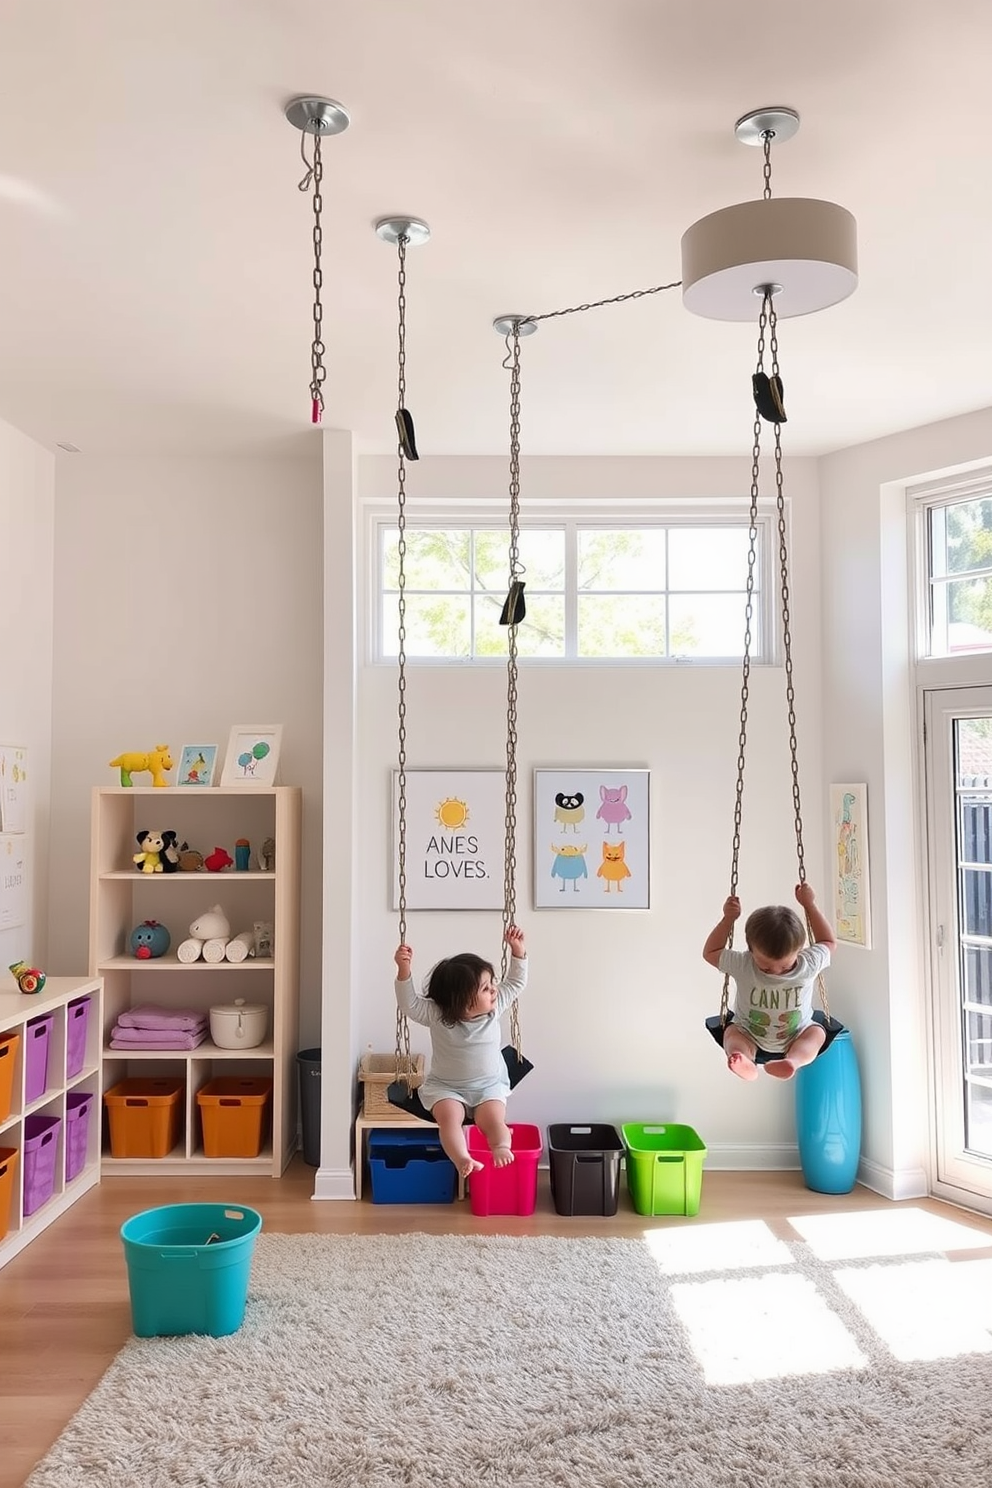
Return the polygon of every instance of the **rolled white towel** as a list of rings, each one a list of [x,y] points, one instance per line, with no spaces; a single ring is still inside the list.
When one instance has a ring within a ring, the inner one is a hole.
[[[225,953],[226,942],[225,938],[210,938],[204,942],[202,950],[203,959],[207,962],[214,964],[223,962]]]
[[[201,939],[189,938],[181,942],[177,950],[177,958],[180,963],[187,964],[195,962],[200,958],[204,943]]]
[[[240,933],[228,941],[225,950],[225,957],[227,961],[234,963],[242,962],[254,953],[254,931],[246,931]]]

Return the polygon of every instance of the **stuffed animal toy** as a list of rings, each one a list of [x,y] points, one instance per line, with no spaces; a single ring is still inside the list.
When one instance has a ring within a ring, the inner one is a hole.
[[[9,969],[14,976],[21,992],[27,994],[41,993],[46,983],[46,974],[39,969],[31,967],[23,960],[10,964]]]
[[[120,783],[122,787],[133,787],[132,773],[151,772],[153,787],[167,787],[169,783],[164,773],[171,770],[174,764],[168,745],[161,743],[148,752],[123,752],[109,763],[110,767],[117,767],[120,771]]]
[[[177,843],[177,832],[170,830],[162,832],[163,846],[161,853],[161,865],[164,873],[173,873],[180,870],[180,853]]]
[[[216,847],[204,860],[204,867],[211,872],[218,872],[234,865],[234,860],[223,847]]]
[[[177,959],[187,965],[200,959],[215,963],[223,961],[227,943],[231,936],[230,923],[220,904],[215,904],[191,923],[189,929],[189,937],[180,944],[177,951]]]
[[[166,846],[163,834],[157,830],[142,830],[135,835],[140,851],[133,855],[133,861],[143,873],[150,874],[164,871],[162,860],[162,854]]]

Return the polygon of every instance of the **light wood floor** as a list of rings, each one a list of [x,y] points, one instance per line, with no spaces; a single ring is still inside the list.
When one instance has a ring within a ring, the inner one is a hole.
[[[796,1238],[787,1225],[791,1215],[897,1207],[861,1186],[841,1198],[807,1191],[799,1173],[705,1173],[699,1218],[645,1218],[634,1213],[623,1189],[618,1216],[585,1218],[556,1215],[549,1196],[547,1172],[539,1173],[538,1211],[531,1217],[474,1218],[466,1200],[452,1205],[399,1206],[311,1201],[314,1172],[297,1156],[282,1179],[217,1180],[210,1178],[170,1179],[166,1188],[156,1179],[109,1178],[81,1198],[69,1212],[0,1271],[0,1488],[18,1488],[98,1381],[131,1332],[126,1269],[118,1228],[131,1214],[165,1203],[233,1201],[261,1211],[265,1230],[287,1233],[505,1233],[525,1235],[641,1235],[647,1227],[761,1218],[782,1238]],[[992,1220],[925,1199],[906,1202],[963,1222],[987,1234],[992,1255]]]

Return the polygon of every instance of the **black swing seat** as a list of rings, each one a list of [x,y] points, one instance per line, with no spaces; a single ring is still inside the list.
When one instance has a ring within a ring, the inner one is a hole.
[[[825,1051],[836,1036],[845,1030],[845,1026],[831,1016],[830,1018],[819,1009],[813,1012],[813,1021],[823,1028],[826,1034],[825,1040],[818,1053],[817,1057]],[[726,1026],[734,1021],[732,1012],[725,1022],[719,1014],[705,1020],[707,1030],[718,1044],[723,1047],[724,1035]],[[759,1066],[780,1059],[783,1055],[757,1049],[754,1062]]]
[[[387,1087],[386,1093],[389,1103],[408,1114],[429,1123],[436,1124],[432,1115],[423,1104],[417,1091],[411,1089],[405,1080],[397,1080]],[[519,1055],[511,1043],[501,1050],[506,1065],[511,1090],[533,1069],[533,1064],[523,1056]],[[471,1120],[466,1112],[466,1121]]]

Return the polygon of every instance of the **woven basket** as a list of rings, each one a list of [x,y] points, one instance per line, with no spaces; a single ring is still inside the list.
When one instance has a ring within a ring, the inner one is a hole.
[[[407,1074],[405,1058],[398,1059],[395,1053],[386,1054],[366,1053],[360,1058],[359,1077],[364,1087],[364,1112],[366,1116],[388,1115],[397,1116],[397,1108],[390,1103],[386,1094],[388,1086]],[[410,1089],[416,1089],[422,1084],[424,1077],[424,1054],[411,1055],[412,1070],[409,1077]]]

